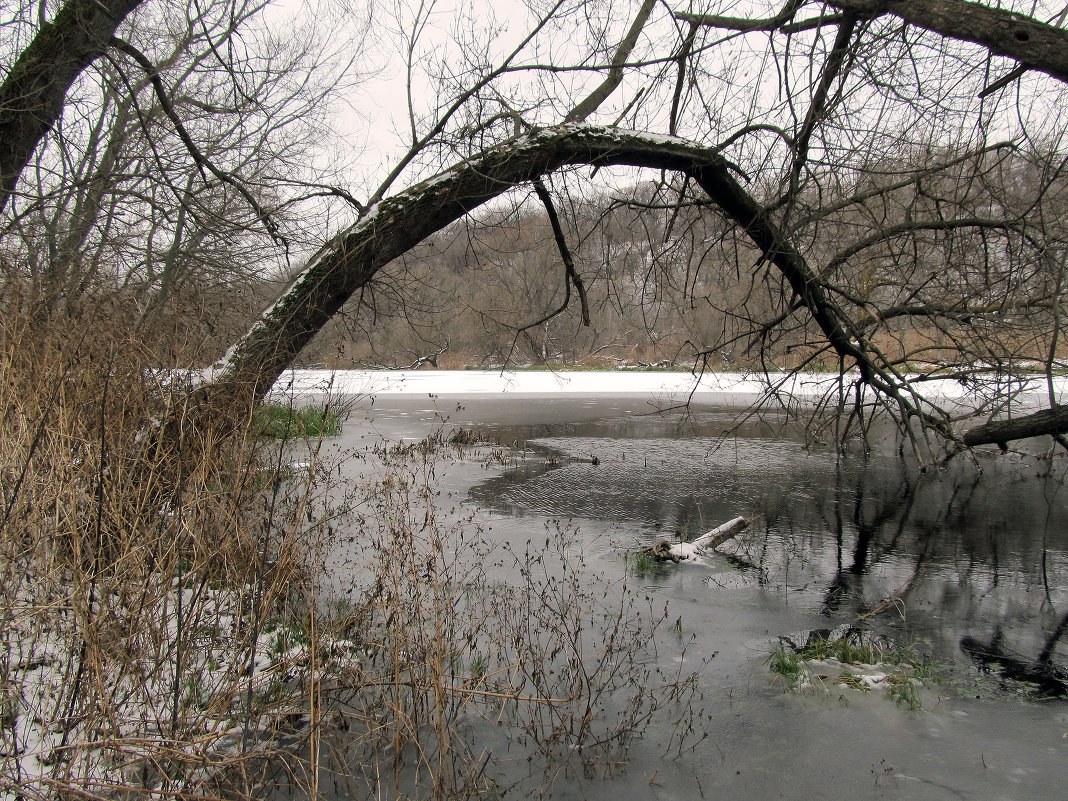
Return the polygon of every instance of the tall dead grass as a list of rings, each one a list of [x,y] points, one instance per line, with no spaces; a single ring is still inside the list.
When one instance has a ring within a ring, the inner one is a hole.
[[[273,742],[264,735],[292,699],[289,685],[269,671],[270,627],[291,626],[313,616],[308,606],[309,570],[322,536],[306,513],[318,485],[311,475],[288,479],[280,450],[248,437],[247,412],[227,421],[193,414],[183,382],[151,370],[139,346],[99,319],[66,333],[35,327],[32,316],[9,313],[0,331],[0,408],[4,409],[0,437],[0,671],[4,713],[0,722],[0,794],[5,797],[110,796],[138,791],[164,795],[200,793],[213,782],[252,793],[254,781],[237,781],[253,753],[258,761]]]
[[[657,715],[670,708],[674,723],[664,756],[678,755],[699,741],[693,704],[698,693],[695,673],[657,663],[656,640],[668,626],[668,614],[587,566],[575,530],[555,524],[536,528],[522,544],[502,541],[476,521],[441,510],[434,476],[450,458],[473,458],[432,435],[425,442],[378,451],[382,464],[358,514],[360,537],[349,545],[347,565],[336,560],[335,568],[352,576],[336,596],[352,600],[334,604],[336,642],[345,642],[360,655],[344,669],[333,707],[334,720],[343,722],[344,736],[324,737],[325,772],[343,795],[392,798],[551,797],[561,786],[612,775],[626,766],[630,747]]]
[[[186,374],[154,371],[138,343],[102,323],[62,333],[35,329],[31,315],[7,314],[0,323],[0,711],[0,799],[317,797],[328,791],[399,798],[464,798],[505,793],[546,797],[559,779],[605,775],[625,764],[628,747],[657,712],[669,706],[682,734],[692,729],[693,677],[662,672],[652,654],[667,613],[640,609],[624,589],[590,581],[567,531],[549,531],[518,550],[493,543],[476,524],[437,509],[432,460],[445,443],[381,452],[364,483],[341,487],[314,440],[297,445],[256,438],[249,408],[208,415],[191,407]],[[339,569],[341,533],[350,544],[346,585],[322,577]]]

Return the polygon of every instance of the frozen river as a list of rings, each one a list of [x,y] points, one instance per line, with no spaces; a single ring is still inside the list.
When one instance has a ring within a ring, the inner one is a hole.
[[[514,375],[427,372],[403,374],[337,374],[332,388],[361,396],[343,435],[328,446],[340,454],[365,452],[376,443],[414,442],[435,431],[472,426],[503,447],[470,448],[464,459],[447,459],[433,471],[440,504],[455,520],[473,518],[492,540],[516,544],[543,537],[547,528],[566,526],[591,582],[621,583],[658,610],[666,603],[675,626],[656,635],[657,660],[699,670],[701,742],[674,760],[663,759],[670,729],[654,727],[632,746],[628,768],[610,778],[556,785],[552,797],[795,799],[920,798],[1030,799],[1063,797],[1068,741],[1068,703],[1037,698],[1047,689],[1013,679],[1008,663],[1068,665],[1064,631],[1068,615],[1068,510],[1063,469],[1037,457],[1011,456],[982,460],[982,471],[963,461],[923,475],[895,456],[835,456],[833,451],[809,447],[800,433],[769,419],[744,425],[722,439],[737,419],[729,409],[760,392],[742,377],[720,378],[694,394],[689,374],[521,373]],[[809,632],[856,622],[891,595],[898,599],[861,625],[923,653],[936,667],[917,712],[894,704],[880,694],[849,691],[786,693],[764,664],[781,637],[802,638]],[[633,571],[624,555],[658,538],[691,537],[736,515],[759,516],[761,523],[730,547],[693,563]],[[323,389],[326,373],[295,373],[292,387],[304,393]],[[485,741],[507,767],[507,742],[488,735]],[[977,660],[974,652],[1003,654],[1008,662]],[[689,409],[656,413],[690,397]],[[491,581],[513,579],[505,569]]]

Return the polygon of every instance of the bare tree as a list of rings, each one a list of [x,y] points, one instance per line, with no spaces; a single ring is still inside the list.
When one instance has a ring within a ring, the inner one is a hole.
[[[41,141],[60,116],[69,90],[82,71],[104,53],[119,24],[140,4],[142,0],[113,0],[106,2],[91,0],[72,0],[63,6],[54,19],[41,27],[31,43],[25,48],[7,71],[0,90],[0,212],[6,206],[20,176]]]
[[[284,39],[262,21],[260,4],[219,0],[163,10],[146,5],[129,28],[109,37],[102,56],[86,69],[67,98],[64,113],[42,139],[12,198],[1,230],[9,261],[33,285],[39,315],[73,314],[87,292],[119,293],[128,309],[124,315],[148,336],[185,303],[213,308],[206,314],[179,314],[187,327],[199,317],[209,326],[182,335],[223,342],[247,326],[250,286],[281,279],[289,258],[330,229],[310,209],[321,208],[321,197],[343,192],[326,185],[332,170],[315,165],[315,151],[324,145],[332,94],[344,87],[352,56],[338,58],[337,41],[325,47],[310,21],[292,20]]]
[[[655,202],[668,216],[648,249],[649,298],[667,297],[655,287],[685,287],[684,297],[711,310],[696,357],[748,348],[771,368],[771,355],[790,350],[793,369],[834,362],[843,378],[830,402],[842,417],[841,436],[864,429],[876,409],[888,410],[924,459],[948,444],[973,444],[985,434],[961,435],[978,413],[991,419],[1013,411],[1017,391],[1036,368],[1045,373],[1053,420],[1060,420],[1054,377],[1060,366],[1061,287],[1064,260],[1062,70],[1058,60],[1068,39],[1052,9],[1043,20],[975,3],[791,2],[745,19],[724,16],[713,2],[677,12],[655,4],[560,0],[530,13],[520,33],[495,26],[482,46],[462,15],[436,34],[433,3],[393,14],[409,84],[402,151],[361,203],[347,197],[358,221],[323,246],[217,368],[216,385],[254,397],[264,393],[280,372],[351,297],[367,299],[387,264],[482,204],[555,173],[561,178],[535,192],[545,210],[574,211],[575,166],[643,168],[659,171]],[[260,227],[282,249],[273,209],[241,179],[246,165],[211,165],[181,134],[182,114],[169,114],[164,102],[162,112],[200,172],[207,170],[246,212],[246,228]],[[588,319],[590,273],[561,223],[552,227],[562,269],[554,270],[560,314],[574,301]],[[933,379],[965,382],[975,402],[967,409],[926,390]],[[703,233],[676,259],[663,246],[688,225]],[[134,51],[116,42],[115,48],[143,69],[158,96],[161,81]],[[614,173],[614,186],[636,180],[636,172]],[[733,276],[732,302],[715,296]],[[1062,424],[1036,417],[1047,433],[1059,433]],[[716,214],[728,227],[695,223]]]

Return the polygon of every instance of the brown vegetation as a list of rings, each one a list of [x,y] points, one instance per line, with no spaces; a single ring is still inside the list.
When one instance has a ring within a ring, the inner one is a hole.
[[[566,531],[548,536],[546,546],[515,553],[488,545],[473,522],[448,520],[435,509],[428,479],[437,450],[454,448],[439,437],[422,448],[381,451],[359,484],[342,487],[319,456],[319,441],[289,443],[257,439],[252,415],[232,407],[226,420],[187,413],[189,372],[153,370],[153,353],[100,313],[74,337],[40,325],[9,297],[0,326],[3,426],[0,438],[0,640],[0,794],[4,797],[260,797],[284,775],[298,792],[315,794],[321,778],[396,797],[466,798],[512,785],[524,794],[545,795],[563,774],[603,775],[625,761],[628,744],[663,705],[688,708],[693,679],[665,674],[638,656],[663,619],[640,614],[624,588],[605,589],[570,561]],[[541,774],[530,782],[502,756],[510,749],[530,754]],[[484,725],[501,732],[498,749],[474,750],[472,732]],[[491,562],[519,566],[514,582],[489,581],[485,567]],[[158,436],[160,420],[170,421],[167,436]]]

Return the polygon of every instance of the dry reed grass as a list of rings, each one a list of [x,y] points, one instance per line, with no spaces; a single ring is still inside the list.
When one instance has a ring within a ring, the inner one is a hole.
[[[35,328],[31,315],[6,314],[0,326],[2,428],[0,443],[0,799],[317,797],[326,789],[399,798],[456,798],[499,794],[548,795],[560,777],[603,775],[624,764],[628,747],[656,712],[670,705],[681,736],[692,731],[693,676],[661,673],[649,649],[667,614],[641,610],[625,590],[589,583],[566,532],[555,532],[517,552],[489,543],[474,523],[454,520],[436,510],[432,460],[445,443],[381,452],[369,484],[339,488],[315,441],[294,447],[253,437],[252,410],[233,409],[225,420],[190,410],[188,386],[151,370],[140,346],[103,325],[87,326],[69,336]],[[324,559],[335,558],[339,530],[359,544],[348,593],[341,597],[323,583]]]
[[[348,643],[359,655],[341,674],[333,708],[334,721],[344,721],[344,737],[329,736],[329,776],[341,793],[355,797],[456,798],[483,796],[551,797],[558,782],[608,776],[626,764],[629,747],[658,713],[671,708],[677,737],[668,748],[678,754],[696,742],[693,702],[697,692],[696,673],[664,670],[655,660],[656,637],[668,624],[668,610],[646,606],[622,584],[613,584],[585,565],[574,531],[554,525],[518,546],[501,541],[471,518],[457,517],[439,509],[434,476],[449,458],[470,458],[433,435],[420,444],[378,450],[377,479],[359,510],[359,537],[348,550],[352,583],[340,589],[352,602],[335,604],[334,641]]]
[[[99,317],[61,335],[8,303],[0,334],[2,429],[0,433],[0,637],[0,665],[5,709],[0,728],[0,797],[114,796],[140,792],[161,796],[199,792],[222,777],[237,790],[253,791],[231,782],[243,762],[274,745],[264,734],[287,703],[290,686],[271,667],[272,627],[290,627],[308,617],[309,569],[322,535],[305,514],[319,485],[310,475],[297,482],[284,478],[282,451],[251,439],[246,414],[226,422],[196,417],[187,407],[188,389],[149,370],[142,350]],[[162,419],[173,423],[174,438],[158,436]]]

